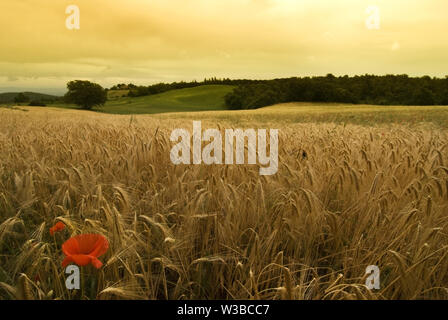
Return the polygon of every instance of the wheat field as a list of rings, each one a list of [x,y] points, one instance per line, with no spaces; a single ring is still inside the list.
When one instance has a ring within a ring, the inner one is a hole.
[[[121,116],[60,109],[32,108],[28,111],[0,109],[0,298],[5,299],[448,299],[448,130],[429,123],[413,126],[399,124],[366,126],[353,124],[317,123],[270,123],[279,129],[279,172],[272,176],[259,176],[257,165],[174,166],[170,160],[170,131],[175,128],[191,128],[191,121],[180,116]],[[105,265],[100,269],[82,267],[82,289],[71,291],[66,289],[61,244],[71,236],[90,232],[101,233],[109,239],[110,249],[101,259]],[[381,271],[381,289],[371,291],[365,285],[367,265],[378,265]],[[225,129],[238,125],[225,119],[213,120],[207,113],[202,127]],[[66,229],[50,237],[48,230],[57,220],[66,224]]]

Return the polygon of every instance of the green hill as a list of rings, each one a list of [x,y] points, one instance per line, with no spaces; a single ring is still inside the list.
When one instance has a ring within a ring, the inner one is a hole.
[[[29,101],[42,101],[47,102],[54,101],[60,99],[60,97],[52,95],[45,94],[33,92],[23,92],[24,95],[29,98]],[[0,93],[0,103],[13,103],[15,98],[19,95],[20,92],[8,92],[6,93]]]
[[[117,114],[148,114],[172,112],[183,112],[200,111],[221,110],[225,109],[224,96],[233,90],[234,86],[222,85],[205,85],[198,87],[174,90],[159,94],[139,97],[124,97],[108,101],[104,107],[100,108],[101,112]]]

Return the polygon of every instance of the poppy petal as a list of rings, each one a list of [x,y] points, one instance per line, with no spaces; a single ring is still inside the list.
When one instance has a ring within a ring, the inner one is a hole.
[[[50,228],[50,235],[54,235],[55,233],[55,232],[64,230],[65,228],[65,224],[60,221],[58,221],[54,226]]]
[[[99,269],[104,264],[97,258],[107,252],[109,245],[108,240],[103,236],[99,234],[83,234],[71,238],[66,241],[62,246],[62,251],[68,257],[64,260],[63,264],[68,264],[69,262],[73,262],[79,266],[83,266],[87,265],[91,263],[94,267]]]
[[[92,259],[93,258],[87,255],[74,255],[70,257],[73,259],[74,263],[78,265],[79,266],[85,266],[91,263]]]
[[[65,224],[63,222],[59,221],[55,224],[55,226],[56,228],[60,230],[61,230],[65,228]]]
[[[84,234],[76,237],[77,240],[79,245],[79,249],[81,254],[90,254],[91,252],[95,250],[97,241],[102,236],[97,234]]]
[[[103,264],[100,260],[95,257],[92,257],[91,261],[93,266],[98,269],[100,269],[101,268]]]
[[[74,262],[71,256],[67,256],[63,261],[62,263],[62,267],[64,267],[64,268],[71,263],[73,263]]]
[[[67,256],[71,255],[78,254],[80,253],[78,241],[77,243],[76,238],[70,238],[62,245],[62,249],[63,253]]]
[[[106,253],[108,249],[109,245],[109,244],[106,238],[102,237],[100,237],[95,244],[95,249],[89,254],[96,257],[98,257]]]

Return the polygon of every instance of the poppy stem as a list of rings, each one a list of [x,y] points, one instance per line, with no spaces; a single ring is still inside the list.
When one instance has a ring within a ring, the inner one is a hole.
[[[85,284],[84,267],[81,266],[80,268],[81,270],[81,300],[85,299],[84,298],[85,292],[85,288],[84,290]]]
[[[89,278],[90,286],[89,299],[93,300],[96,298],[97,284],[97,277],[95,277],[93,273],[96,273],[96,272],[91,273]]]

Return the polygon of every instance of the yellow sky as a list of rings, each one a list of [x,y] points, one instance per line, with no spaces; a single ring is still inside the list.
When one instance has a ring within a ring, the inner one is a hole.
[[[333,73],[337,75],[403,73],[418,75],[444,76],[448,74],[448,0],[56,0],[0,0],[0,88],[64,88],[66,81],[74,79],[88,79],[106,86],[121,82],[148,84],[161,81],[198,80],[211,76],[237,78],[269,78]],[[68,30],[65,25],[67,5],[76,4],[80,10],[80,30]],[[368,17],[365,9],[370,5],[376,5],[380,10],[380,29],[370,31],[364,23]]]

